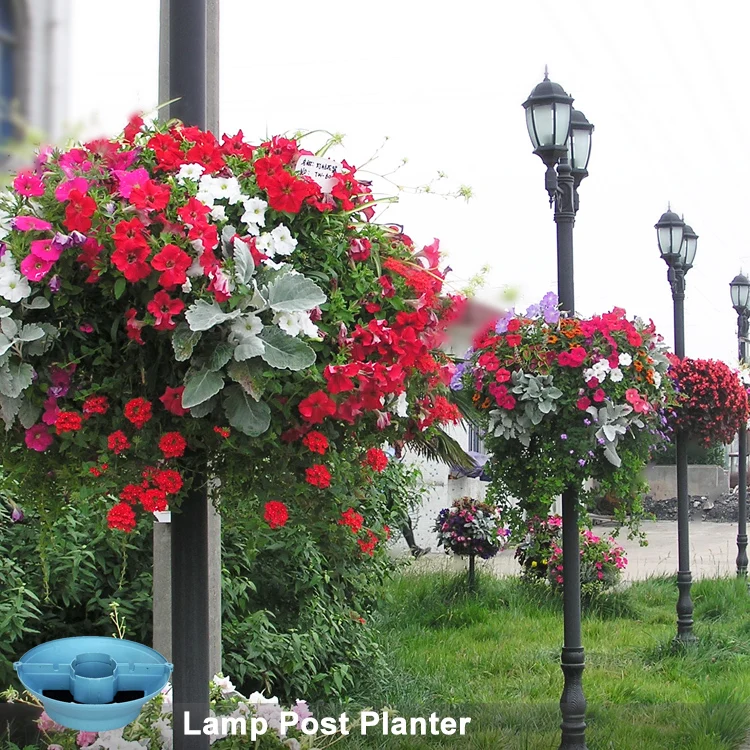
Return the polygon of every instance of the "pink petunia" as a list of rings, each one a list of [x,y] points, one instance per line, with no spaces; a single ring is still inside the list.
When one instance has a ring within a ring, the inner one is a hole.
[[[35,256],[45,261],[56,262],[60,257],[64,247],[50,239],[32,241],[31,246],[31,253]]]
[[[43,231],[52,229],[52,224],[33,216],[24,215],[22,216],[18,216],[12,219],[11,224],[12,228],[18,231]]]
[[[142,187],[149,179],[149,172],[144,168],[139,168],[131,171],[115,170],[112,172],[118,180],[119,186],[118,188],[121,195],[127,199],[129,199],[132,191],[138,187]]]
[[[41,281],[49,272],[53,266],[53,262],[39,257],[32,253],[27,256],[20,264],[20,271],[29,280],[35,282]]]
[[[43,405],[44,407],[44,411],[42,417],[42,421],[47,425],[54,425],[56,422],[60,412],[60,410],[57,404],[57,399],[51,395],[45,401]]]
[[[30,171],[26,170],[19,173],[13,183],[14,190],[25,197],[38,197],[44,195],[44,186],[42,180],[37,175]]]
[[[50,433],[47,425],[39,423],[26,430],[25,435],[25,443],[27,448],[40,452],[44,452],[52,445],[54,438]]]
[[[59,202],[68,201],[71,190],[77,190],[84,194],[87,192],[89,185],[88,181],[82,177],[77,177],[61,183],[58,186],[55,191],[55,197]]]

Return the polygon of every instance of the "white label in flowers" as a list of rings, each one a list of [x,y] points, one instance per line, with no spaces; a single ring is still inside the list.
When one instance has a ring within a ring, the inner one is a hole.
[[[312,155],[303,155],[299,157],[296,167],[297,174],[310,177],[321,186],[323,192],[328,193],[332,190],[335,184],[334,174],[338,172],[340,168],[340,164],[333,160]]]

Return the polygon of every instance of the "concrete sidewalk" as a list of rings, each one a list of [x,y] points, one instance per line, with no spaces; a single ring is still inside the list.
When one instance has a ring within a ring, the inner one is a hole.
[[[678,566],[677,537],[677,521],[649,521],[642,524],[649,545],[641,548],[637,541],[628,541],[624,529],[616,540],[624,548],[629,562],[623,574],[626,580],[639,580],[653,575],[676,574]],[[690,523],[691,567],[693,578],[712,577],[735,574],[737,524],[694,521]],[[434,549],[415,563],[414,569],[432,570],[437,569],[460,570],[467,564],[464,560],[447,556],[440,550]],[[519,567],[513,556],[515,549],[509,548],[500,553],[493,560],[476,562],[479,569],[491,571],[499,575],[517,575]],[[613,526],[595,526],[593,530],[595,534],[605,537],[612,534]]]

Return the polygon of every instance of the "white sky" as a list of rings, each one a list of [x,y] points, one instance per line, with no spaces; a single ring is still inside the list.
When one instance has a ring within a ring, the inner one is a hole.
[[[221,125],[226,133],[241,129],[252,140],[280,132],[321,128],[346,134],[345,147],[332,155],[358,165],[367,160],[386,135],[391,138],[374,169],[387,173],[405,156],[410,160],[401,180],[410,185],[424,184],[440,169],[449,175],[448,185],[470,184],[476,196],[468,203],[431,196],[406,196],[384,215],[421,243],[439,237],[459,285],[487,263],[492,267],[479,297],[498,303],[506,286],[519,290],[521,306],[537,300],[556,285],[555,228],[544,187],[544,166],[531,151],[521,104],[542,77],[544,64],[596,127],[588,179],[583,183],[575,237],[577,310],[588,315],[618,306],[656,322],[659,331],[672,342],[671,297],[653,226],[670,201],[700,236],[695,266],[687,276],[686,333],[688,355],[736,361],[736,321],[727,285],[742,266],[750,270],[750,236],[741,214],[742,187],[750,178],[745,126],[750,120],[746,54],[750,4],[741,0],[565,0],[509,0],[326,2],[291,0],[275,5],[239,0],[221,0]],[[87,135],[119,132],[130,112],[157,105],[158,0],[72,0],[70,123]]]

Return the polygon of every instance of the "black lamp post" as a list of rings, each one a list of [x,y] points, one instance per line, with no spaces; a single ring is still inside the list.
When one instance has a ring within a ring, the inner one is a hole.
[[[738,552],[736,560],[737,573],[738,577],[746,577],[748,565],[747,547],[748,543],[747,526],[747,425],[743,422],[738,435],[738,527],[737,544]],[[733,306],[738,316],[738,348],[739,364],[745,364],[747,352],[746,347],[750,324],[750,282],[743,274],[739,274],[730,283],[730,291]]]
[[[527,126],[534,150],[547,167],[545,186],[555,209],[554,217],[557,227],[557,249],[558,295],[563,312],[575,313],[574,292],[573,228],[578,205],[578,186],[587,173],[593,127],[582,113],[571,108],[573,100],[560,85],[550,81],[545,68],[545,78],[534,89],[525,103]],[[569,486],[562,494],[563,521],[564,639],[561,660],[565,683],[560,702],[562,718],[562,736],[560,750],[586,750],[585,731],[586,700],[582,688],[582,675],[585,663],[581,634],[581,600],[578,504],[579,487]]]
[[[685,276],[692,266],[697,249],[697,235],[679,216],[668,208],[656,225],[659,250],[669,269],[668,276],[672,292],[674,313],[675,354],[682,359],[685,355],[684,316]],[[693,632],[693,605],[690,592],[692,581],[690,566],[688,471],[687,454],[687,434],[678,429],[675,436],[678,507],[678,569],[677,582],[679,593],[677,605],[677,640],[682,643],[690,643],[697,640]]]

